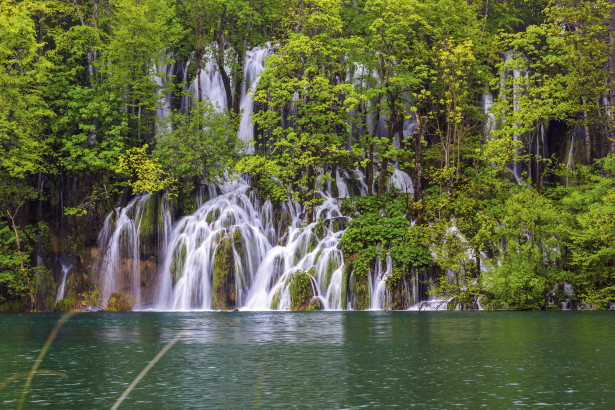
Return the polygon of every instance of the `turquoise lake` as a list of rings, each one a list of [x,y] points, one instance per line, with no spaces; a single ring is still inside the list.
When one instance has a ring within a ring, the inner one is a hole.
[[[41,364],[40,369],[62,372],[69,376],[35,375],[28,391],[24,408],[110,408],[139,373],[178,332],[201,317],[207,319],[190,330],[156,363],[124,401],[120,408],[378,408],[386,406],[402,408],[508,408],[549,406],[555,408],[615,408],[615,315],[611,312],[318,312],[302,313],[280,312],[195,312],[179,313],[140,312],[126,314],[84,313],[75,315],[65,323]],[[0,381],[30,369],[60,314],[0,314]],[[0,391],[0,408],[16,408],[25,383],[25,377],[12,382]]]

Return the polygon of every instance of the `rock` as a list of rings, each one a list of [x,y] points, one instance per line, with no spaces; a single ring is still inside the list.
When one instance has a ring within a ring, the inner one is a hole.
[[[351,302],[353,309],[360,310],[367,310],[370,306],[370,294],[369,283],[368,279],[366,275],[359,275],[352,269],[349,279],[349,290]]]
[[[281,289],[277,289],[271,301],[270,306],[269,308],[272,310],[277,310],[279,306],[279,301],[281,294]]]
[[[233,247],[228,238],[224,238],[217,246],[214,257],[214,261],[212,285],[212,308],[218,310],[229,310],[236,307],[235,265]]]
[[[316,310],[320,310],[324,309],[324,307],[320,298],[314,297],[310,300],[310,302],[307,310],[311,310],[315,311]]]
[[[314,268],[312,268],[307,272],[303,272],[301,271],[297,272],[292,276],[289,288],[291,299],[290,311],[304,311],[317,310],[315,305],[311,305],[314,298],[315,300],[310,276],[315,274]],[[320,309],[322,309],[322,305],[320,304]]]
[[[117,293],[112,293],[109,299],[106,307],[105,312],[132,312],[132,306],[121,294]]]

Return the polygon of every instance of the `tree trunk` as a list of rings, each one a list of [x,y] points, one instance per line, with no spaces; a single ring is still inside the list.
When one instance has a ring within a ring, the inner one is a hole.
[[[386,157],[381,159],[381,166],[378,185],[378,196],[380,196],[384,194],[386,189],[386,182],[388,171],[389,160]]]
[[[379,126],[380,116],[380,108],[377,108],[375,116],[375,120],[373,129],[371,135],[371,142],[369,146],[369,154],[368,163],[366,169],[367,176],[366,174],[367,183],[368,195],[373,195],[373,186],[374,176],[373,172],[374,154],[374,142],[377,132]],[[367,125],[366,128],[366,133],[367,131]]]
[[[613,111],[615,108],[615,0],[609,0],[610,8],[611,6],[609,17],[609,88],[608,92],[610,96],[609,106],[607,112],[609,116],[610,144],[610,152],[615,154],[615,128]]]
[[[17,249],[20,262],[20,270],[23,276],[28,287],[30,302],[31,311],[35,310],[35,306],[34,289],[26,270],[21,252],[20,245],[20,241],[17,229],[15,223],[14,218],[19,210],[19,206],[13,216],[6,210],[7,214],[11,221],[15,236]]]
[[[203,56],[201,53],[197,53],[197,87],[198,93],[197,95],[199,103],[203,101],[202,88],[201,80],[202,64],[202,60]]]
[[[588,118],[588,114],[586,104],[586,97],[582,97],[583,111],[584,125],[583,123],[584,129],[585,138],[586,160],[586,164],[591,166],[592,159],[591,140],[591,136],[589,131]]]
[[[369,148],[369,153],[368,162],[366,168],[366,172],[367,194],[372,196],[373,192],[372,188],[373,184],[373,172],[374,150],[374,144],[372,143]]]
[[[412,177],[413,181],[413,202],[419,205],[417,211],[417,224],[423,224],[423,213],[421,201],[422,201],[422,163],[423,143],[426,132],[426,126],[420,118],[418,114],[415,114],[415,118],[417,125],[417,129],[415,132],[414,144],[415,158],[415,164]]]
[[[243,87],[244,77],[243,69],[245,64],[246,52],[246,38],[244,38],[242,48],[237,54],[237,63],[235,75],[234,95],[232,107],[233,113],[238,116],[240,112],[240,101]]]
[[[330,176],[331,180],[331,196],[335,198],[339,197],[339,192],[337,187],[336,178],[338,166],[337,163],[334,163],[331,168],[331,172]]]

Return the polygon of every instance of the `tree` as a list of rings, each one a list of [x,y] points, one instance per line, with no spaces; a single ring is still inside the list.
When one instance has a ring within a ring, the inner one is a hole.
[[[291,192],[304,202],[312,205],[319,200],[314,194],[316,184],[324,179],[324,171],[349,155],[342,146],[349,132],[348,113],[359,102],[353,94],[351,85],[345,82],[348,65],[346,58],[352,39],[345,39],[341,34],[340,2],[332,0],[315,0],[301,3],[297,9],[290,9],[296,27],[267,61],[267,67],[260,79],[255,101],[268,105],[266,110],[261,110],[254,115],[255,125],[272,137],[260,146],[265,152],[243,160],[238,164],[241,171],[254,173],[262,187],[276,199],[286,199]]]
[[[40,53],[44,43],[38,41],[34,17],[40,9],[33,2],[20,2],[5,0],[0,2],[0,141],[3,150],[0,156],[0,168],[15,177],[23,177],[45,169],[45,157],[48,153],[50,141],[48,137],[43,131],[49,120],[55,116],[43,96],[44,88],[48,81],[49,61]]]
[[[174,110],[165,120],[160,130],[156,136],[156,146],[153,152],[153,156],[158,159],[171,176],[182,184],[184,194],[190,193],[194,185],[221,183],[228,176],[236,161],[242,148],[241,142],[235,131],[236,127],[230,114],[208,101],[194,101],[187,114]]]

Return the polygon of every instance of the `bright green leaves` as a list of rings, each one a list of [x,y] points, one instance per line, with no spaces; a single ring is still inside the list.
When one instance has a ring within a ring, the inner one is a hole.
[[[128,150],[125,155],[119,156],[119,166],[116,172],[127,172],[131,177],[129,183],[133,190],[133,194],[136,195],[143,193],[152,193],[168,189],[173,194],[173,185],[177,181],[169,176],[157,159],[152,159],[147,152],[148,146],[147,144],[142,147],[136,147]]]
[[[241,142],[235,133],[236,127],[230,115],[208,101],[199,102],[195,100],[192,106],[186,114],[174,111],[165,120],[160,126],[156,139],[156,147],[152,155],[158,158],[170,175],[182,184],[184,193],[189,193],[195,184],[209,184],[222,182],[232,169],[242,147]]]
[[[485,274],[485,286],[493,296],[490,302],[493,307],[520,309],[533,309],[546,308],[546,297],[556,284],[565,280],[565,274],[558,262],[561,255],[561,237],[562,229],[559,211],[552,202],[527,186],[519,189],[507,201],[500,231],[506,247],[498,264]]]
[[[35,8],[28,2],[19,2],[4,0],[0,2],[0,144],[3,148],[0,154],[0,167],[15,177],[23,177],[45,169],[44,156],[49,153],[49,140],[43,133],[47,121],[54,116],[44,98],[44,88],[48,80],[47,75],[50,65],[46,58],[40,54],[43,44],[38,41],[34,18]]]
[[[114,20],[108,44],[103,47],[101,60],[98,69],[106,74],[108,87],[117,91],[122,90],[126,100],[126,105],[130,108],[133,115],[139,117],[143,114],[141,110],[154,111],[159,102],[158,87],[155,77],[159,69],[169,62],[169,57],[165,53],[166,49],[172,46],[178,34],[178,28],[172,24],[173,10],[166,0],[141,0],[137,2],[130,0],[113,0]]]
[[[240,164],[240,170],[260,175],[256,182],[268,193],[275,194],[275,199],[284,199],[292,191],[303,203],[314,204],[320,199],[313,195],[320,171],[343,161],[349,153],[341,147],[349,132],[348,112],[356,102],[356,97],[352,93],[352,85],[345,82],[348,67],[346,57],[350,51],[348,39],[341,37],[340,29],[339,2],[326,0],[304,2],[303,9],[294,9],[290,11],[296,22],[297,32],[291,32],[276,52],[267,61],[267,68],[261,76],[255,98],[256,103],[266,104],[267,108],[254,114],[254,122],[260,130],[271,134],[272,139],[264,142],[260,149],[269,149],[270,153],[251,159],[245,159]]]
[[[236,127],[228,113],[219,111],[219,107],[215,106],[208,101],[200,102],[195,100],[186,115],[174,110],[160,125],[156,139],[156,146],[150,156],[147,144],[142,147],[129,149],[125,155],[120,156],[118,172],[127,172],[131,177],[130,183],[134,194],[145,192],[151,193],[165,190],[173,196],[177,194],[178,183],[182,188],[182,194],[186,195],[191,193],[196,185],[220,183],[228,176],[241,150],[241,143],[234,131]]]
[[[430,266],[433,262],[428,246],[426,232],[424,228],[417,226],[411,226],[405,216],[408,211],[408,200],[402,196],[388,195],[378,197],[374,196],[350,199],[346,199],[344,207],[351,210],[350,215],[354,218],[350,223],[341,240],[342,249],[346,258],[354,255],[353,268],[358,275],[365,276],[373,267],[377,256],[384,260],[387,254],[392,258],[394,265],[394,272],[398,273],[388,285],[391,289],[396,283],[392,283],[399,279],[402,272],[409,273],[412,267]]]

